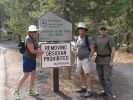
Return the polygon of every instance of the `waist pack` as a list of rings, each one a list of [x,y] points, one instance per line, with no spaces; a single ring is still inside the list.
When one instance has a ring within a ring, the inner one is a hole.
[[[26,46],[24,41],[20,41],[18,45],[19,52],[22,54],[25,52]]]

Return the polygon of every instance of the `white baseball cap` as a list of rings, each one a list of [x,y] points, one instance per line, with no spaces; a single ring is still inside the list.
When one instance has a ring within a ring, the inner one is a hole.
[[[86,24],[83,22],[79,22],[78,27],[77,25],[77,30],[81,28],[84,29],[85,29],[85,31],[89,30],[86,28]]]
[[[34,31],[38,31],[37,27],[35,25],[31,25],[28,27],[28,31],[33,32]]]

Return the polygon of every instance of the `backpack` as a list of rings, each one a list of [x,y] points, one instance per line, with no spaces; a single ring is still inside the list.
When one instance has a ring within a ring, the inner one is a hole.
[[[88,37],[90,36],[86,35],[85,36],[85,43],[88,48],[88,49],[90,53],[91,50],[89,46],[90,45],[89,42]]]
[[[24,53],[26,48],[25,41],[20,41],[18,45],[19,52],[22,54]]]

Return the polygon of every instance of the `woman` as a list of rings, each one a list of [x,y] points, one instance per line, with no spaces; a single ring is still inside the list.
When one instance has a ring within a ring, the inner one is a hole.
[[[23,84],[25,80],[29,77],[29,87],[28,94],[32,96],[37,96],[39,95],[37,91],[36,93],[33,89],[33,86],[35,77],[36,69],[36,58],[37,54],[42,54],[45,52],[40,50],[36,50],[38,49],[38,43],[35,38],[36,37],[37,29],[35,25],[30,25],[28,29],[28,34],[25,41],[26,43],[25,42],[26,46],[26,49],[23,55],[23,73],[20,79],[16,88],[16,90],[14,90],[12,94],[13,94],[13,96],[17,99],[21,99],[21,94],[20,96],[19,91]]]

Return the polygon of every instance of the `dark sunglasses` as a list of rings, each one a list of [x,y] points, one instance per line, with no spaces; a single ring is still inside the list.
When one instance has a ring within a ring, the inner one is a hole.
[[[30,31],[30,33],[37,33],[37,31]]]
[[[101,27],[100,30],[102,31],[106,31],[107,30],[106,27]]]

